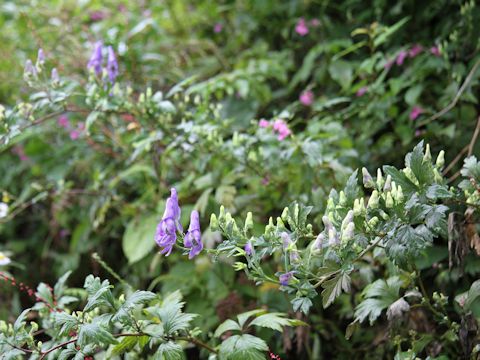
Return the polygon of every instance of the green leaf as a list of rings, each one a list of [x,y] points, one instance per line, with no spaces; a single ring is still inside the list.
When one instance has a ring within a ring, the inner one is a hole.
[[[113,336],[106,328],[100,325],[95,323],[87,324],[81,326],[79,331],[78,338],[78,344],[82,347],[89,344],[96,344],[101,345],[116,344],[117,340]]]
[[[294,311],[301,311],[305,314],[308,314],[309,310],[313,304],[310,298],[306,297],[298,297],[300,298],[296,298],[291,301],[293,308]]]
[[[286,314],[282,313],[267,313],[269,314],[264,314],[257,317],[248,325],[251,326],[258,326],[272,329],[283,333],[283,327],[288,326],[297,326],[308,325],[302,321],[285,318]]]
[[[380,35],[375,38],[373,43],[375,48],[386,42],[390,36],[391,36],[397,31],[408,21],[409,21],[410,17],[405,17],[393,25],[389,27],[387,27],[385,31],[383,31]]]
[[[26,324],[26,315],[32,310],[30,309],[26,309],[22,311],[22,312],[18,317],[14,323],[13,326],[14,331],[17,332]]]
[[[250,317],[255,316],[266,313],[266,310],[262,309],[257,309],[253,310],[237,315],[238,322],[241,327],[244,328],[242,327],[246,324],[245,323]]]
[[[98,277],[94,277],[93,275],[90,275],[86,278],[84,287],[89,295],[88,301],[84,308],[85,313],[86,312],[91,310],[102,305],[110,307],[114,307],[114,299],[112,294],[110,290],[113,286],[110,285],[108,280],[101,281]]]
[[[134,263],[142,259],[152,251],[156,245],[154,239],[156,228],[158,221],[158,215],[149,215],[144,217],[134,219],[128,224],[122,240],[122,249],[130,264]]]
[[[71,273],[71,271],[67,271],[62,277],[60,277],[54,287],[54,294],[56,298],[57,299],[58,299],[62,296],[65,289],[65,283],[70,275]]]
[[[326,281],[322,284],[323,289],[322,294],[322,299],[323,307],[326,308],[341,294],[342,290],[346,292],[350,291],[350,286],[351,280],[349,276],[346,272],[341,272],[333,278]]]
[[[163,360],[182,360],[183,358],[183,351],[182,347],[178,344],[172,341],[167,341],[169,342],[162,343],[158,348],[156,353],[154,359]]]
[[[257,337],[248,334],[236,335],[230,337],[224,341],[222,343],[219,350],[220,359],[235,360],[247,360],[245,359],[254,360],[264,360],[266,356],[262,353],[268,350],[268,346],[265,341]]]
[[[60,330],[59,335],[64,336],[68,336],[70,332],[70,331],[75,330],[79,323],[78,319],[69,314],[65,312],[56,312],[58,313],[54,313],[53,320],[55,325],[57,326],[61,326]]]
[[[126,301],[122,304],[115,315],[113,316],[112,321],[118,321],[130,324],[131,320],[129,313],[134,307],[148,302],[156,298],[156,296],[154,293],[147,291],[136,291],[128,297]]]
[[[124,353],[132,350],[138,342],[138,337],[134,336],[128,336],[126,337],[125,337],[114,347],[112,351],[112,355],[120,355]]]
[[[347,89],[351,84],[353,77],[353,67],[352,63],[342,60],[338,60],[331,63],[328,69],[331,77],[335,81],[344,89]]]
[[[242,329],[240,325],[236,322],[230,319],[228,319],[222,323],[216,330],[214,334],[215,337],[218,337],[227,331],[241,331]]]

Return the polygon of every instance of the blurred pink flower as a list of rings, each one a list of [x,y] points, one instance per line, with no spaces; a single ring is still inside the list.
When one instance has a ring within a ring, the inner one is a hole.
[[[315,18],[310,21],[310,25],[313,27],[317,27],[321,24],[320,23],[319,19]]]
[[[214,33],[220,33],[223,29],[223,25],[220,23],[216,23],[214,26]]]
[[[420,107],[418,106],[414,106],[411,111],[409,115],[410,120],[414,121],[415,120],[425,111]]]
[[[435,56],[439,56],[437,57],[441,56],[441,54],[439,46],[434,46],[430,48],[430,53],[434,55]]]
[[[300,18],[297,23],[295,27],[295,32],[301,36],[304,36],[308,34],[309,32],[309,30],[304,19],[302,18]]]
[[[388,60],[384,65],[384,69],[388,70],[391,69],[392,65],[393,67],[394,61],[395,60]]]
[[[398,66],[401,66],[403,63],[408,54],[406,51],[402,50],[397,56],[395,61]]]
[[[423,47],[421,45],[417,44],[416,44],[409,50],[408,54],[410,58],[414,58],[415,57],[423,51]]]
[[[278,140],[282,141],[283,140],[291,134],[291,132],[287,125],[285,121],[281,119],[276,119],[273,125],[273,130],[278,133]]]
[[[268,185],[270,181],[268,176],[264,176],[266,177],[263,177],[261,181],[262,185]]]
[[[21,145],[17,145],[12,149],[12,153],[16,154],[22,162],[27,161],[29,160],[28,156],[25,154],[24,147]]]
[[[90,20],[93,21],[100,21],[106,18],[106,13],[103,11],[99,10],[97,11],[92,11],[90,14]]]
[[[71,139],[71,140],[75,140],[79,138],[80,134],[80,131],[76,130],[72,130],[72,132],[71,130],[69,134]]]
[[[312,91],[310,90],[306,90],[302,92],[299,98],[300,101],[303,105],[308,106],[312,105],[312,104],[314,100],[314,95]]]
[[[270,125],[269,121],[265,120],[266,119],[261,119],[258,124],[260,126],[258,127],[265,128],[266,128],[270,126]]]
[[[61,115],[58,119],[58,125],[61,127],[65,128],[69,127],[70,124],[68,119],[67,115]]]
[[[367,86],[365,86],[361,87],[361,88],[357,90],[356,95],[357,97],[361,97],[362,96],[367,92],[368,88]]]

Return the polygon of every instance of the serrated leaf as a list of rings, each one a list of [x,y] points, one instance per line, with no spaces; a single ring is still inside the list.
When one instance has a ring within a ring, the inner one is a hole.
[[[118,342],[109,331],[102,326],[95,323],[87,324],[81,326],[79,330],[78,339],[78,344],[82,347],[89,344],[106,345],[111,344],[115,344]]]
[[[147,291],[136,291],[128,297],[124,303],[120,307],[115,315],[113,316],[112,321],[118,321],[123,322],[127,321],[129,324],[131,319],[129,313],[133,308],[137,306],[148,302],[156,298],[156,296],[154,293]]]
[[[242,329],[240,325],[236,322],[230,319],[228,319],[222,323],[216,330],[214,334],[215,337],[218,337],[227,331],[241,331]]]
[[[61,326],[61,328],[59,334],[62,336],[68,336],[69,332],[76,328],[78,324],[79,324],[78,319],[70,315],[65,312],[59,312],[54,314],[53,319],[55,325],[57,326]]]
[[[263,309],[256,309],[254,310],[253,310],[237,315],[238,322],[241,327],[244,328],[242,327],[246,324],[245,323],[250,317],[255,316],[262,314],[265,314],[267,311]]]
[[[247,334],[241,335],[235,335],[230,337],[224,341],[220,344],[219,354],[222,359],[229,359],[227,360],[239,359],[264,360],[265,358],[263,352],[268,351],[268,346],[265,341],[257,337]]]
[[[92,277],[94,275],[90,275],[86,278],[84,287],[89,295],[88,301],[84,308],[85,312],[89,311],[97,307],[104,305],[109,307],[113,307],[114,303],[114,299],[112,294],[110,290],[112,287],[107,279],[101,282],[99,278]]]
[[[282,313],[270,313],[261,315],[252,320],[249,326],[258,326],[272,329],[283,333],[283,327],[288,326],[302,326],[307,324],[299,320],[294,320],[285,318],[286,314]]]
[[[183,358],[183,351],[182,347],[178,344],[172,341],[169,341],[164,343],[160,344],[155,355],[154,359],[163,360],[182,360]]]
[[[347,293],[350,289],[351,280],[349,276],[346,272],[341,272],[333,278],[326,281],[322,284],[323,289],[322,294],[322,299],[323,307],[326,308],[342,293],[342,290]]]
[[[296,298],[291,301],[293,308],[294,311],[301,311],[305,314],[308,314],[309,310],[313,304],[310,298],[304,297],[299,297],[301,298]]]
[[[54,294],[56,298],[57,299],[58,299],[62,296],[65,289],[65,283],[70,275],[71,273],[71,271],[67,271],[64,275],[60,277],[54,287]]]

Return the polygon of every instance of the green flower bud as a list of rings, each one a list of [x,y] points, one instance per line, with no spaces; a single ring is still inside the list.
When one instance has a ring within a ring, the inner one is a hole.
[[[145,101],[145,94],[141,93],[138,100],[139,103],[144,103]]]
[[[390,217],[389,216],[385,211],[381,210],[380,209],[379,213],[383,220],[388,220]]]
[[[385,201],[387,209],[388,208],[392,208],[394,204],[393,199],[391,192],[389,192],[390,193],[387,193],[386,197],[386,201]]]
[[[384,181],[381,169],[377,169],[377,181],[376,181],[378,189],[381,189],[383,187],[384,183]]]
[[[5,321],[1,320],[0,321],[0,333],[6,333],[8,329],[7,323]]]
[[[269,233],[273,231],[274,231],[275,227],[273,222],[273,218],[271,217],[270,216],[268,225],[266,225],[265,229],[265,233]]]
[[[329,198],[327,201],[327,204],[326,211],[331,211],[335,209],[335,206],[333,198]]]
[[[235,262],[233,265],[234,270],[237,271],[241,271],[247,268],[247,264],[240,262]]]
[[[354,214],[353,210],[349,210],[347,214],[343,220],[341,226],[341,231],[343,231],[347,228],[350,223],[353,223]]]
[[[281,228],[285,228],[285,225],[283,221],[282,222],[282,218],[278,217],[277,217],[276,221],[277,225],[277,229]]]
[[[224,221],[225,217],[225,209],[223,205],[221,205],[219,215],[219,221]]]
[[[372,177],[368,171],[364,166],[362,169],[363,183],[365,188],[373,188],[374,186],[375,185]]]
[[[148,99],[152,97],[153,92],[151,87],[147,87],[146,92],[146,98]]]
[[[125,294],[122,293],[119,297],[119,301],[122,305],[125,301]]]
[[[285,207],[281,215],[281,218],[285,221],[287,221],[289,216],[289,211],[288,207]]]
[[[248,212],[247,215],[245,222],[244,229],[245,233],[253,228],[253,217],[251,212]]]
[[[359,216],[361,213],[361,209],[359,199],[355,199],[354,202],[353,211],[355,216]]]
[[[310,234],[314,231],[313,230],[312,224],[307,224],[306,227],[307,233]]]
[[[212,231],[218,231],[219,227],[218,220],[215,214],[213,213],[212,212],[210,219],[210,227]]]
[[[398,202],[396,203],[403,203],[404,199],[404,196],[402,187],[399,184],[397,191],[396,198],[394,199]]]
[[[443,177],[440,173],[437,168],[435,168],[433,169],[434,175],[434,179],[436,183],[440,183],[443,182]]]
[[[341,192],[340,190],[339,197],[339,205],[344,206],[347,204],[347,199],[345,194],[343,190]],[[333,200],[332,201],[333,203]]]
[[[445,162],[445,154],[444,150],[441,150],[438,155],[437,159],[436,160],[436,164],[437,168],[442,168],[444,166]]]
[[[329,245],[331,246],[336,245],[340,242],[339,241],[337,234],[336,229],[332,227],[332,228],[329,229],[328,232]]]
[[[377,190],[374,190],[371,195],[369,199],[367,204],[367,208],[375,209],[378,208],[379,202],[379,195]]]
[[[370,229],[376,228],[375,227],[378,225],[379,221],[378,217],[375,216],[373,217],[369,220],[367,224]]]
[[[430,145],[428,144],[427,143],[425,153],[423,159],[423,161],[428,162],[430,162],[432,158],[430,150]]]

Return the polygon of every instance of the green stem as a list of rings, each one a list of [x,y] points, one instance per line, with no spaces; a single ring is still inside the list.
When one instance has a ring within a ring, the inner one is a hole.
[[[133,287],[116,272],[97,254],[99,253],[92,253],[92,258],[100,265],[112,276],[118,281],[124,285],[133,289]]]

